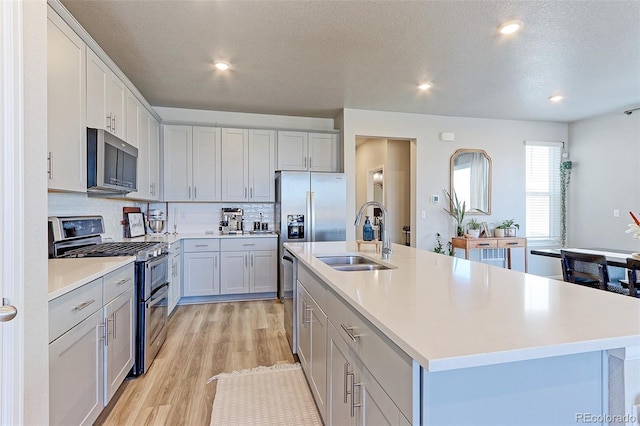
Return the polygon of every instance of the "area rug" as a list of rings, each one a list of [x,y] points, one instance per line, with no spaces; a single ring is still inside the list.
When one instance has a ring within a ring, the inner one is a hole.
[[[209,379],[208,383],[217,379],[217,386],[213,406],[210,426],[244,425],[292,425],[322,425],[321,419],[316,407],[310,390],[299,364],[277,364],[270,367],[260,367],[253,369],[230,373],[223,373]]]

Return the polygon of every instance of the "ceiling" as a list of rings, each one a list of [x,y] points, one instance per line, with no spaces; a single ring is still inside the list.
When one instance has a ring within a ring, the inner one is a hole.
[[[61,0],[64,4],[153,106],[331,118],[344,108],[472,117],[569,122],[640,105],[640,1],[494,1],[394,1],[332,0],[257,1]],[[525,22],[521,32],[508,36],[499,35],[495,29],[504,21],[514,19]],[[215,60],[227,61],[233,67],[224,73],[211,66]],[[425,81],[433,83],[432,89],[422,92],[416,86]],[[547,99],[556,93],[565,96],[561,102],[553,104]]]

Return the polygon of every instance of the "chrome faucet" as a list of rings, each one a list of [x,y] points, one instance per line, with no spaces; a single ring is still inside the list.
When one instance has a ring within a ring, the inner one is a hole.
[[[381,258],[387,260],[392,252],[390,245],[390,241],[387,232],[387,227],[388,225],[386,219],[387,215],[387,211],[383,204],[379,202],[375,201],[368,201],[362,205],[356,217],[354,225],[359,227],[363,215],[367,207],[372,206],[380,208],[382,212],[383,216],[383,224],[381,236],[383,242],[382,245],[382,253]]]

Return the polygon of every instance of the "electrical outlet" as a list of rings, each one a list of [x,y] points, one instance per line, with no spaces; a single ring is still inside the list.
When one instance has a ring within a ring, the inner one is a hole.
[[[620,210],[618,209],[614,209],[613,212],[613,217],[619,217],[620,215]]]
[[[426,211],[422,210],[424,211],[421,211],[421,218],[424,219],[426,218]]]
[[[184,211],[180,211],[180,218],[182,219],[186,219],[186,215]]]

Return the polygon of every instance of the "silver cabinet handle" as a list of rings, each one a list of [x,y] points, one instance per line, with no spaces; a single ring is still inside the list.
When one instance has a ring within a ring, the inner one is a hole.
[[[311,324],[312,322],[312,317],[313,307],[308,306],[305,302],[305,323],[307,324]],[[307,315],[310,314],[312,315]]]
[[[9,303],[9,301],[7,298],[3,298],[3,304],[0,308],[0,322],[8,322],[15,318],[17,314],[17,308]]]
[[[105,342],[105,347],[107,344],[106,342],[107,338],[106,333],[106,329],[105,324],[99,324],[98,327],[102,329],[101,337],[98,338],[99,341],[101,341]]]
[[[312,167],[312,157],[309,157],[309,169],[313,168]]]
[[[216,257],[218,256],[214,257],[214,268],[216,268],[217,270],[218,266],[218,257]]]
[[[354,373],[349,373],[349,363],[344,363],[344,379],[343,384],[344,386],[343,401],[346,405],[347,401],[347,396],[351,394],[351,393],[348,389],[348,376]]]
[[[254,265],[253,264],[254,257],[252,253],[250,256],[250,266],[253,268]]]
[[[248,265],[247,255],[244,256],[245,263],[245,267],[249,266]]]
[[[109,113],[106,118],[108,120],[106,125],[107,129],[108,130],[112,130],[112,118],[111,113]]]
[[[191,199],[191,188],[189,185],[188,190],[188,198]]]
[[[86,301],[76,306],[71,310],[73,311],[80,311],[84,309],[95,302],[95,299],[91,299],[93,300]]]
[[[113,116],[113,130],[115,134],[117,131],[117,123],[115,113]]]
[[[243,243],[243,246],[255,246],[255,243]]]
[[[107,319],[106,324],[106,343],[108,347],[109,341],[109,335],[113,336],[112,337],[112,342],[115,338],[115,315],[113,314],[110,316],[112,317]],[[109,325],[110,321],[112,324],[111,331],[109,331]]]
[[[53,179],[52,173],[52,169],[53,155],[52,151],[49,151],[48,154],[47,158],[48,166],[48,171],[47,169],[48,177],[49,179]]]
[[[362,406],[362,403],[355,403],[355,387],[357,387],[361,388],[362,383],[356,383],[355,380],[355,374],[351,373],[352,380],[351,381],[351,413],[350,413],[352,418],[355,417],[355,409]],[[361,401],[361,398],[358,399]]]
[[[358,338],[362,335],[354,334],[353,333],[354,327],[348,327],[343,324],[341,324],[342,329],[343,329],[352,341],[352,342],[356,343]]]
[[[244,197],[246,200],[247,196],[247,187],[245,187],[244,190]]]
[[[303,167],[305,167],[306,169],[307,165],[307,158],[305,155],[304,160]]]
[[[250,199],[253,199],[253,187],[250,187]]]
[[[194,186],[194,199],[197,199],[197,188],[198,187]]]
[[[208,244],[198,244],[196,245],[194,246],[196,247],[208,247]]]
[[[150,195],[154,195],[154,183],[151,183],[150,186]]]
[[[132,278],[125,278],[127,279],[123,279],[118,282],[117,285],[120,286],[132,280],[130,279]]]

